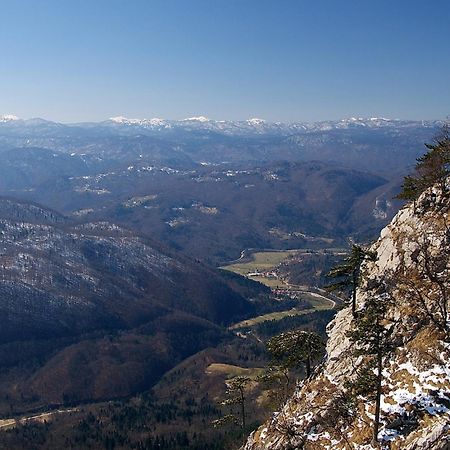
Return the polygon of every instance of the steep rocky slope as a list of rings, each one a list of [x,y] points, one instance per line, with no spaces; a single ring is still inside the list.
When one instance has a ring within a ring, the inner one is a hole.
[[[356,343],[350,339],[349,333],[357,327],[350,308],[342,309],[330,325],[326,360],[310,379],[300,383],[294,395],[280,412],[274,414],[272,420],[255,431],[244,446],[245,450],[280,449],[357,449],[386,448],[402,450],[425,449],[439,450],[450,448],[450,358],[448,300],[450,289],[450,266],[449,229],[450,199],[448,194],[443,195],[437,188],[424,193],[415,204],[405,207],[381,233],[381,237],[371,248],[377,255],[376,261],[367,263],[363,266],[364,279],[358,292],[357,317],[361,317],[370,301],[385,302],[389,305],[381,323],[388,332],[392,350],[384,355],[382,375],[381,420],[377,444],[371,442],[375,409],[374,399],[367,395],[349,395],[350,387],[367,360],[367,356],[355,356]]]

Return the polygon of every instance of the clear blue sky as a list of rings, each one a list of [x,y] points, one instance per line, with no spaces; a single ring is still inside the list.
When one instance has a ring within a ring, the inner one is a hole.
[[[205,115],[214,119],[241,119],[260,117],[275,121],[310,121],[356,116],[378,116],[420,119],[444,118],[450,114],[450,0],[85,0],[0,0],[0,114],[14,114],[25,118],[37,116],[60,121],[102,120],[111,116],[181,118],[196,115]]]

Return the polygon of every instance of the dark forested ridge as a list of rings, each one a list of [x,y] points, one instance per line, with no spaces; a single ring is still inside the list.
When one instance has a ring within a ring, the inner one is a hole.
[[[73,226],[67,219],[42,207],[0,199],[0,228],[2,243],[0,254],[0,285],[2,324],[0,331],[0,356],[5,382],[2,386],[6,396],[0,404],[4,411],[53,404],[125,396],[149,387],[166,371],[186,357],[206,347],[217,344],[226,335],[223,325],[255,313],[255,307],[230,286],[221,274],[199,262],[163,249],[160,245],[109,223],[93,223]],[[260,288],[254,283],[250,290],[257,294]],[[13,374],[20,368],[20,375],[17,379]]]

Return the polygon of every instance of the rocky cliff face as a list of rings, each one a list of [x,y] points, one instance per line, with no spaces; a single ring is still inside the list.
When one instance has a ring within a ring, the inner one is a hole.
[[[380,238],[371,248],[377,255],[376,262],[367,262],[363,268],[364,279],[359,290],[357,310],[362,314],[370,298],[388,302],[389,306],[383,324],[389,329],[393,350],[384,355],[382,376],[381,422],[378,436],[379,444],[371,442],[375,409],[374,398],[368,395],[349,396],[349,386],[365,363],[365,356],[355,356],[355,345],[347,335],[357,325],[349,307],[341,310],[330,325],[326,360],[311,378],[301,383],[293,396],[281,411],[274,413],[272,419],[253,433],[244,447],[245,450],[280,449],[360,449],[385,448],[402,450],[425,449],[439,450],[450,448],[450,357],[448,299],[450,292],[450,197],[435,189],[423,194],[417,202],[402,209],[382,232]]]

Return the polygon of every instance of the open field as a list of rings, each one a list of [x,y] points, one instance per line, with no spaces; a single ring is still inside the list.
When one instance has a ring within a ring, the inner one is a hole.
[[[291,249],[293,250],[268,251],[254,252],[249,255],[231,263],[220,267],[221,269],[233,272],[240,275],[261,283],[273,289],[305,290],[304,287],[299,288],[293,285],[287,286],[285,282],[281,279],[270,275],[270,272],[274,271],[279,265],[293,256],[305,254],[310,254],[312,250],[304,249]],[[347,249],[335,247],[314,251],[313,254],[323,255],[330,254],[343,257],[347,254]]]
[[[287,287],[286,286],[283,281],[278,278],[272,277],[261,276],[263,275],[259,276],[249,276],[252,280],[260,283],[265,285],[272,289],[284,289]]]
[[[322,310],[333,309],[336,305],[335,301],[325,297],[321,295],[314,292],[305,292],[302,297],[306,300],[313,306],[314,310]]]
[[[259,316],[249,319],[242,321],[231,326],[230,329],[233,330],[250,327],[263,322],[271,320],[280,320],[285,317],[290,316],[302,315],[309,314],[317,310],[312,308],[300,310],[293,308],[292,309],[285,311],[270,313]]]
[[[289,316],[303,315],[322,310],[332,309],[336,306],[334,301],[319,293],[309,291],[308,286],[299,286],[291,284],[274,276],[268,275],[252,275],[255,273],[265,273],[273,271],[277,266],[292,255],[302,252],[302,250],[288,250],[284,251],[270,251],[256,252],[250,255],[249,259],[241,262],[235,262],[221,268],[252,279],[266,285],[272,289],[282,289],[300,294],[301,299],[307,300],[311,304],[312,308],[304,309],[293,308],[285,311],[269,313],[239,322],[231,326],[230,329],[234,330],[253,326],[262,322],[273,320],[279,320]]]
[[[249,261],[237,262],[221,267],[223,269],[237,273],[244,276],[248,276],[248,274],[256,272],[264,272],[269,271],[285,260],[291,255],[299,251],[297,250],[287,250],[285,251],[272,251],[258,252],[254,253],[250,256],[251,260]]]
[[[259,282],[273,289],[285,288],[284,282],[278,278],[269,276],[259,275],[253,275],[256,273],[262,273],[271,271],[282,262],[286,260],[290,256],[296,254],[300,250],[287,250],[285,251],[266,251],[253,253],[249,256],[250,260],[246,259],[241,262],[237,262],[221,267],[221,269],[230,271],[238,274],[242,276],[248,277],[255,281]]]
[[[264,372],[264,368],[245,368],[233,365],[220,363],[213,363],[207,367],[205,372],[210,375],[224,375],[228,378],[239,376],[246,376],[252,378],[256,377]]]
[[[269,313],[239,322],[230,326],[230,330],[234,330],[253,326],[260,323],[271,320],[279,320],[285,317],[290,316],[303,315],[310,314],[316,311],[320,311],[332,309],[336,306],[335,301],[327,298],[315,292],[306,292],[302,291],[302,297],[312,305],[312,308],[300,310],[295,308],[285,311]],[[294,289],[299,287],[293,286]]]
[[[28,423],[45,423],[51,420],[58,415],[70,413],[78,411],[78,408],[72,408],[68,409],[60,409],[52,411],[42,413],[30,416],[26,416],[21,418],[7,419],[0,419],[0,430],[5,430],[9,429],[14,428],[19,425],[24,425]]]

